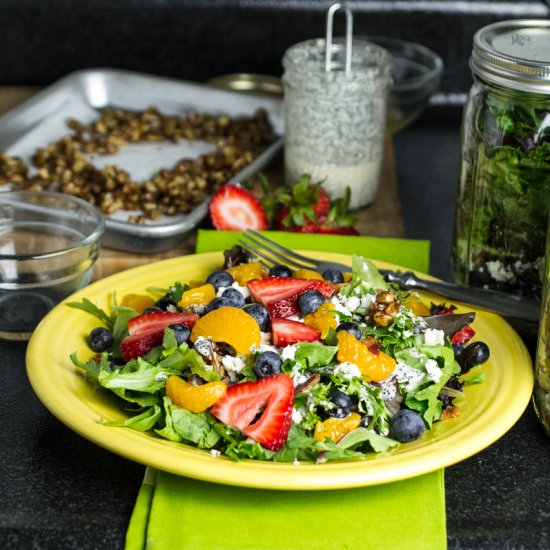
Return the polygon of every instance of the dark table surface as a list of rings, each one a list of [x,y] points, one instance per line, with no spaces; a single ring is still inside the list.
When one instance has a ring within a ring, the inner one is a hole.
[[[144,467],[106,451],[74,433],[49,413],[34,394],[25,371],[25,343],[0,342],[0,418],[2,423],[0,453],[0,549],[98,549],[123,548],[126,529],[143,476]],[[448,545],[450,549],[482,548],[491,549],[550,549],[550,505],[547,498],[550,468],[550,440],[544,435],[530,404],[518,423],[502,438],[482,452],[461,463],[445,469]],[[459,116],[428,111],[417,122],[394,137],[397,172],[407,237],[429,239],[432,244],[431,273],[444,278],[449,277],[454,205],[459,161]],[[532,353],[534,340],[525,332],[525,340]]]

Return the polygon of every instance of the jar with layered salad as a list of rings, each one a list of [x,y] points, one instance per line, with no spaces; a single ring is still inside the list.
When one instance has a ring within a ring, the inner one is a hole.
[[[545,282],[543,288],[543,295],[541,313],[541,319],[539,325],[537,346],[535,360],[535,382],[533,398],[535,410],[540,420],[547,435],[550,436],[550,225],[549,227],[546,249],[546,259]]]
[[[461,139],[461,171],[456,214],[453,259],[453,278],[458,282],[540,299],[542,292],[547,222],[550,203],[550,20],[516,20],[496,23],[483,28],[475,34],[470,64],[474,82],[464,109]]]

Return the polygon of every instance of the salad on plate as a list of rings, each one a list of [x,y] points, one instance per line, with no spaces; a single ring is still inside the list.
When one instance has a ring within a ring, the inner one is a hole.
[[[207,450],[212,456],[285,462],[363,459],[367,454],[384,452],[422,437],[434,424],[460,415],[454,399],[464,395],[463,386],[484,381],[481,366],[489,357],[489,346],[474,339],[474,313],[456,313],[454,305],[424,303],[417,294],[397,290],[387,283],[371,261],[354,255],[350,273],[331,270],[322,273],[306,270],[291,271],[286,265],[274,265],[268,270],[237,245],[224,253],[225,264],[202,281],[176,281],[168,288],[151,287],[138,294],[114,295],[108,311],[86,299],[66,304],[94,315],[102,323],[85,336],[94,356],[84,361],[82,349],[71,354],[72,363],[91,381],[116,395],[126,415],[123,420],[98,419],[101,423],[155,433],[159,437]]]

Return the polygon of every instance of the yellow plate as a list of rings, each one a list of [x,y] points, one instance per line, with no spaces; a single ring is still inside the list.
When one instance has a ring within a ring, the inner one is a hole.
[[[143,433],[126,428],[108,427],[98,423],[99,419],[119,420],[125,417],[120,404],[110,392],[87,382],[80,370],[74,367],[69,358],[71,352],[78,351],[82,360],[92,355],[84,339],[99,322],[90,315],[61,303],[48,314],[38,326],[29,343],[27,354],[27,372],[34,390],[45,406],[59,419],[80,435],[113,452],[140,463],[183,476],[232,485],[284,490],[313,489],[331,489],[387,483],[423,474],[459,462],[486,448],[510,429],[519,418],[529,402],[533,385],[532,363],[524,345],[510,326],[501,317],[477,310],[475,323],[476,339],[485,341],[491,349],[491,359],[482,367],[486,378],[483,384],[466,386],[465,397],[456,401],[462,411],[459,417],[438,423],[419,440],[399,446],[395,451],[367,456],[366,460],[323,464],[302,463],[297,465],[246,460],[239,462],[223,457],[214,457],[207,451],[164,440],[152,433]],[[204,279],[211,270],[223,264],[222,253],[207,253],[167,260],[139,267],[105,278],[74,294],[65,301],[81,301],[84,297],[103,307],[108,307],[113,290],[120,297],[127,293],[142,292],[149,286],[166,287],[178,280]],[[307,252],[310,256],[346,263],[351,261],[349,256],[330,253]],[[393,268],[398,266],[377,262],[380,267]],[[442,302],[437,298],[427,295],[427,299]],[[473,308],[458,307],[462,312]]]

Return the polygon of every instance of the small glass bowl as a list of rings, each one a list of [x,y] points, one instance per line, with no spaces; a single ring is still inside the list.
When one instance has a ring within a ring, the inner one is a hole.
[[[43,316],[60,301],[90,282],[94,263],[99,254],[101,237],[104,231],[104,218],[97,208],[81,199],[54,192],[32,191],[0,191],[0,338],[12,340],[27,340]]]
[[[417,43],[390,37],[376,36],[363,36],[358,37],[378,45],[386,49],[392,56],[393,67],[392,71],[393,83],[388,103],[387,129],[390,134],[400,131],[412,123],[420,114],[427,104],[430,98],[439,87],[443,73],[444,64],[440,56],[430,49]]]

